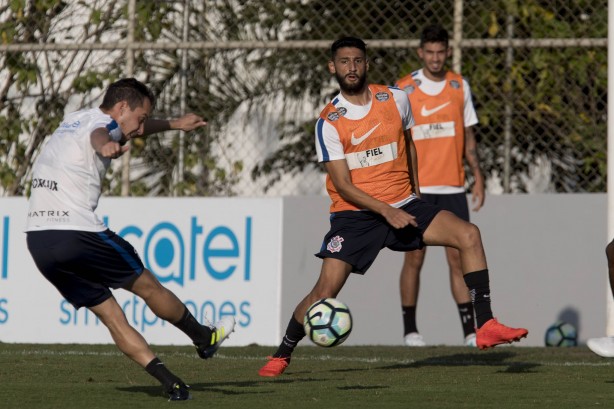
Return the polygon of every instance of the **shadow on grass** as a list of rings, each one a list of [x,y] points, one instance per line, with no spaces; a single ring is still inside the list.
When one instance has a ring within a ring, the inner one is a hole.
[[[126,392],[138,394],[145,394],[149,396],[156,397],[169,397],[163,392],[163,388],[160,386],[129,386],[127,387],[117,387],[116,389],[121,392]]]
[[[201,383],[191,384],[190,386],[192,393],[197,392],[216,393],[226,395],[250,395],[268,393],[272,393],[268,391],[261,392],[251,391],[243,391],[231,390],[212,386]],[[120,387],[116,390],[123,392],[139,394],[146,394],[153,397],[168,397],[164,392],[161,386],[133,386],[129,387]]]
[[[506,368],[498,372],[513,373],[535,373],[534,368],[541,366],[541,364],[529,362],[506,362],[517,355],[510,351],[501,351],[503,352],[477,353],[466,353],[438,356],[430,357],[412,362],[408,363],[403,363],[380,367],[379,369],[387,370],[392,369],[405,369],[438,366],[445,366],[449,367],[458,366],[501,366]]]
[[[242,391],[235,389],[230,390],[226,388],[247,388],[256,387],[272,383],[281,384],[290,384],[296,382],[296,379],[280,379],[276,378],[271,382],[261,380],[249,381],[225,382],[197,383],[189,383],[192,392],[201,392],[216,393],[224,395],[256,395],[272,393],[275,392],[270,390],[266,391],[262,391],[246,390]],[[163,396],[167,396],[164,392],[162,386],[128,386],[115,388],[119,391],[131,393],[144,394],[154,397]],[[300,379],[300,383],[313,381],[320,382],[320,379],[306,379]]]
[[[338,390],[368,390],[383,389],[387,389],[390,387],[386,386],[374,386],[376,385],[370,386],[361,385],[358,385],[354,386],[337,387]]]

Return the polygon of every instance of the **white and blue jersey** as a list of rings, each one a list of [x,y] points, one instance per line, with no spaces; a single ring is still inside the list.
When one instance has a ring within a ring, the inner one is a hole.
[[[60,125],[50,137],[36,161],[33,170],[31,194],[27,219],[26,231],[51,230],[73,230],[97,232],[106,230],[105,226],[95,213],[101,193],[103,177],[112,159],[99,156],[92,146],[90,136],[95,129],[106,127],[112,140],[119,141],[123,135],[114,119],[97,108],[74,112],[67,115]]]

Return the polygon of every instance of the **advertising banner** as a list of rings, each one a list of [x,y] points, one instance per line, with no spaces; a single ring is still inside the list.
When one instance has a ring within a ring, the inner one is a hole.
[[[281,286],[281,199],[151,198],[103,198],[97,213],[109,228],[130,242],[138,252],[146,267],[156,275],[162,284],[174,292],[187,306],[200,322],[215,322],[225,315],[234,315],[237,321],[236,332],[228,341],[226,345],[276,344],[280,336],[278,315],[270,312],[279,310]],[[75,310],[37,270],[27,249],[24,230],[28,201],[23,198],[4,198],[0,210],[0,342],[64,343],[108,343],[112,341],[105,327],[85,308]],[[141,299],[124,290],[115,290],[114,294],[131,324],[152,344],[189,344],[190,340],[173,326],[155,316]]]

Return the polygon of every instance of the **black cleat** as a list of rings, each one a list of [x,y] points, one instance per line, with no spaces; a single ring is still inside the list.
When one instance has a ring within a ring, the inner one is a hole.
[[[189,391],[190,387],[182,382],[175,382],[168,391],[169,397],[169,401],[176,401],[191,400],[192,397]]]

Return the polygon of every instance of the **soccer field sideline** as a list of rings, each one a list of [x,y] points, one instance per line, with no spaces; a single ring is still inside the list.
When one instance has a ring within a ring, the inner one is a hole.
[[[358,357],[338,356],[327,354],[320,355],[316,353],[316,355],[304,356],[294,356],[292,361],[331,361],[353,363],[378,363],[387,364],[410,365],[420,363],[420,359],[398,359],[382,357]],[[0,355],[45,356],[77,356],[106,357],[111,356],[124,357],[120,351],[89,351],[71,350],[59,351],[48,349],[27,349],[7,351],[0,350]],[[450,365],[481,365],[485,366],[500,365],[501,363],[493,364],[492,360],[468,359],[464,360],[454,359],[439,359],[429,358],[429,364]],[[601,367],[614,366],[614,361],[608,361],[601,362],[572,362],[531,361],[531,363],[543,366],[572,366]],[[219,351],[215,356],[215,360],[256,361],[266,362],[266,356],[242,355],[228,355]],[[195,358],[193,353],[177,351],[178,352],[164,352],[157,354],[161,357],[176,357]],[[476,349],[467,349],[466,353],[481,353]],[[430,350],[436,350],[438,346],[432,346]],[[237,350],[243,347],[232,347]],[[107,347],[114,347],[110,343]],[[532,349],[539,349],[534,347],[528,347]],[[376,346],[366,346],[372,348]]]

